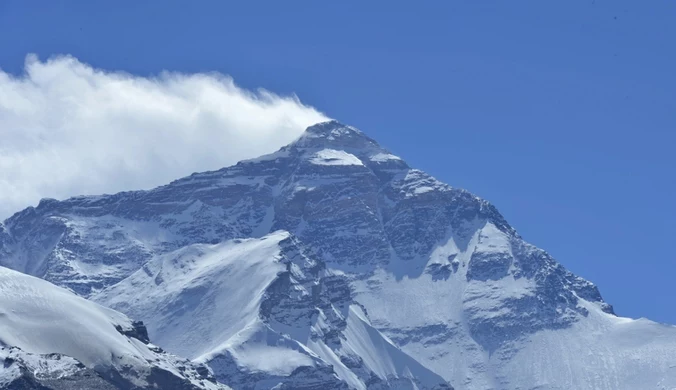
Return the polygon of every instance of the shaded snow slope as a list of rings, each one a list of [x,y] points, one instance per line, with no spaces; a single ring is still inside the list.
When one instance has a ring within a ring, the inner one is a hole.
[[[676,389],[676,361],[674,351],[676,347],[676,327],[657,323],[644,319],[635,320],[624,318],[612,317],[592,306],[588,306],[590,314],[585,321],[580,321],[569,328],[553,331],[549,330],[536,333],[529,341],[506,362],[501,365],[495,377],[502,378],[511,378],[510,383],[526,388],[527,386],[546,389],[572,389],[589,388],[612,389]]]
[[[572,293],[577,305],[571,308],[560,290],[552,303],[537,307],[549,298],[535,278],[523,276],[510,256],[518,254],[511,245],[506,247],[503,235],[495,233],[495,227],[489,224],[476,232],[463,251],[452,237],[433,251],[423,273],[416,277],[399,277],[382,270],[354,283],[356,300],[366,307],[374,326],[392,339],[395,344],[461,389],[653,389],[658,383],[672,383],[676,371],[671,362],[676,361],[676,327],[658,324],[644,319],[635,320],[618,317],[603,310],[603,306],[583,299]],[[492,232],[491,239],[485,238],[488,232]]]
[[[409,370],[418,381],[410,380],[407,385],[420,387],[426,378],[442,377],[458,389],[635,389],[642,383],[668,388],[674,372],[669,362],[676,361],[675,328],[616,317],[594,284],[569,272],[546,252],[527,243],[490,203],[411,167],[357,129],[333,121],[313,125],[293,143],[272,154],[212,172],[197,173],[152,190],[44,201],[7,219],[0,228],[0,264],[49,280],[87,297],[95,297],[126,312],[156,318],[151,335],[162,327],[178,338],[162,341],[215,368],[222,376],[250,386],[280,383],[292,388],[324,386],[335,377],[348,386],[402,387]],[[248,257],[229,253],[255,244],[260,238],[283,229],[291,235],[280,241],[280,259],[263,258],[254,249]],[[130,291],[142,291],[159,304],[157,309],[130,295]],[[207,310],[225,301],[232,309],[233,317]],[[398,364],[401,351],[424,368]],[[171,275],[181,292],[163,286],[163,275]],[[250,298],[241,303],[224,296],[240,292]],[[283,358],[257,364],[260,353]],[[191,323],[190,315],[207,318],[208,325]],[[130,299],[116,301],[110,291]],[[204,341],[189,335],[204,332]],[[221,283],[219,278],[242,281]],[[221,328],[208,321],[223,322]]]
[[[4,370],[21,372],[20,368],[13,368],[14,362],[32,370],[39,378],[43,369],[48,377],[63,375],[73,376],[86,367],[97,373],[100,377],[121,388],[136,386],[144,388],[163,383],[167,388],[196,388],[213,389],[222,388],[208,380],[207,376],[198,373],[200,369],[190,363],[160,352],[147,343],[142,326],[131,321],[124,315],[79,297],[70,292],[39,279],[0,266],[0,344],[3,348]],[[60,360],[50,358],[53,354],[64,355]]]

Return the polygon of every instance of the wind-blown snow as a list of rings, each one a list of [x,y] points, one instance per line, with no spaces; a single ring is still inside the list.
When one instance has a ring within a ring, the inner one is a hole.
[[[256,321],[250,326],[241,331],[220,348],[216,349],[211,353],[201,356],[195,360],[207,363],[224,351],[230,353],[238,365],[254,372],[264,372],[269,375],[288,376],[299,367],[311,367],[315,365],[315,359],[309,351],[299,343],[274,332],[260,321]]]

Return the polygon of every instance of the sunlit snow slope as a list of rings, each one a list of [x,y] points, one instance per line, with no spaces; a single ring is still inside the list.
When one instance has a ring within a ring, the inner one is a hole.
[[[318,386],[333,388],[348,387],[366,390],[368,383],[390,383],[395,388],[442,389],[445,381],[402,352],[371,325],[360,307],[354,305],[345,276],[333,273],[303,250],[288,232],[278,231],[259,239],[232,240],[213,245],[194,244],[152,259],[143,268],[117,284],[93,296],[94,300],[127,313],[144,318],[155,341],[172,352],[211,365],[218,379],[237,388],[269,388],[283,382],[295,388]]]
[[[4,361],[0,370],[0,387],[13,385],[20,389],[19,382],[26,382],[26,389],[41,383],[45,385],[59,378],[68,380],[72,386],[82,386],[86,388],[149,388],[159,386],[169,389],[213,389],[224,388],[215,384],[204,368],[162,352],[147,341],[142,325],[133,322],[124,315],[86,300],[47,282],[0,266],[0,357]]]

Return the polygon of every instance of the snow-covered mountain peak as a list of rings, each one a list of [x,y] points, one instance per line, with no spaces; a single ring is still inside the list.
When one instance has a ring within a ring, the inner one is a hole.
[[[381,155],[376,160],[390,154],[384,149],[374,140],[358,129],[354,127],[346,125],[334,120],[325,122],[308,127],[304,133],[295,141],[282,149],[293,150],[300,152],[311,152],[317,150],[338,150],[353,154],[361,158],[365,157],[369,159],[373,156]]]
[[[525,242],[491,204],[464,190],[447,185],[420,170],[414,169],[357,129],[332,121],[311,126],[300,138],[276,152],[212,172],[197,173],[152,190],[44,201],[13,216],[0,226],[0,264],[46,279],[143,320],[168,348],[207,363],[235,388],[263,388],[275,381],[291,388],[343,386],[351,388],[433,388],[445,380],[459,389],[575,388],[632,389],[610,377],[630,379],[627,373],[640,373],[643,381],[672,378],[665,361],[676,357],[676,343],[657,346],[650,341],[630,343],[608,336],[589,354],[586,345],[594,343],[589,335],[616,329],[620,324],[594,284],[569,272],[546,252]],[[664,338],[675,337],[674,329],[649,326]],[[533,369],[514,376],[515,362]],[[260,353],[275,357],[275,362],[260,362]],[[563,358],[548,358],[548,350],[557,350]],[[561,344],[556,335],[565,335],[566,345]],[[637,324],[636,334],[649,327]],[[626,356],[641,356],[641,364]],[[276,364],[286,359],[294,364]]]
[[[321,138],[334,139],[343,137],[350,138],[365,136],[359,129],[339,122],[335,120],[328,120],[330,121],[321,122],[308,127],[301,137],[304,138]]]

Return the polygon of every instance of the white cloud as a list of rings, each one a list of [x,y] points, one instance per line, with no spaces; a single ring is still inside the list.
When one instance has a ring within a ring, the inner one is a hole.
[[[26,60],[25,73],[18,78],[0,70],[0,220],[44,197],[62,198],[82,194],[112,193],[124,190],[151,188],[194,172],[221,168],[241,160],[273,151],[297,137],[308,126],[327,118],[314,108],[303,105],[296,97],[282,97],[263,90],[252,92],[236,86],[230,77],[219,74],[183,74],[166,72],[157,77],[148,78],[96,69],[68,56],[61,56],[42,62],[30,54]]]

